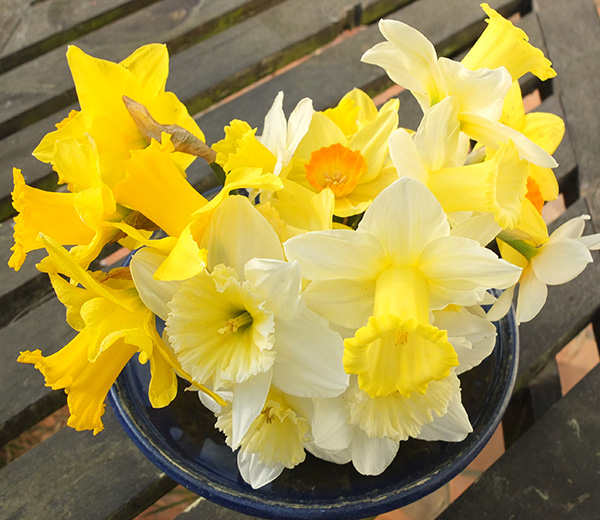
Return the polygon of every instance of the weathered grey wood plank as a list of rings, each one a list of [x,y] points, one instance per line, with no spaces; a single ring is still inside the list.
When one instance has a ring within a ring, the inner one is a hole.
[[[118,423],[111,409],[107,407],[103,420],[106,429],[96,436],[65,428],[0,470],[0,500],[3,518],[22,519],[66,518],[94,520],[117,519],[129,519],[142,512],[176,484],[149,461],[132,442]]]
[[[44,386],[43,376],[31,365],[20,364],[16,361],[20,351],[40,349],[44,355],[53,354],[69,342],[76,334],[65,321],[65,307],[55,298],[48,299],[48,294],[45,302],[40,302],[40,306],[4,328],[0,329],[0,394],[3,398],[0,402],[0,446],[7,442],[32,426],[67,402],[63,391],[55,392]]]
[[[155,41],[168,43],[173,53],[192,42],[225,28],[249,15],[272,4],[275,0],[224,0],[202,4],[194,0],[164,0],[140,10],[109,25],[71,41],[91,54],[118,62],[141,45]],[[65,56],[65,46],[61,47],[21,65],[0,76],[0,137],[3,137],[44,117],[74,101],[75,95]]]
[[[208,519],[213,520],[252,520],[256,518],[220,506],[201,497],[191,505],[183,512],[176,517],[176,520],[204,520]]]
[[[79,36],[96,29],[149,4],[153,3],[159,0],[104,0],[100,2],[71,0],[48,0],[41,2],[29,2],[25,9],[13,12],[15,26],[0,43],[0,74],[22,63],[69,41]]]
[[[552,520],[597,518],[600,507],[598,460],[600,429],[600,414],[598,406],[598,396],[600,392],[600,367],[596,366],[577,386],[557,403],[489,469],[438,518],[444,520],[475,518],[483,520],[541,518]]]
[[[567,2],[556,0],[534,1],[534,6],[542,27],[549,55],[558,73],[555,83],[566,115],[566,122],[569,128],[578,165],[582,194],[589,197],[590,209],[596,230],[600,229],[600,142],[600,105],[596,102],[600,91],[600,70],[598,59],[600,55],[600,24],[594,2],[589,0],[574,0]]]

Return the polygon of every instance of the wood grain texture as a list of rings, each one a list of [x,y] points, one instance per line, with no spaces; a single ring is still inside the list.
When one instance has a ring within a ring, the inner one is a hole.
[[[475,518],[483,520],[530,519],[542,518],[550,520],[583,519],[597,518],[600,502],[597,446],[600,433],[600,414],[597,404],[600,391],[600,366],[597,366],[568,394],[557,403],[515,444],[437,519],[444,520]]]

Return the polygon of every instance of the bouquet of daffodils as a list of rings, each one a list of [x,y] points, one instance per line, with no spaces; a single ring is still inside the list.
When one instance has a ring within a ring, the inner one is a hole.
[[[286,120],[280,92],[265,117],[261,136],[246,121],[232,120],[221,139],[209,148],[199,127],[173,93],[165,91],[169,59],[164,45],[146,45],[118,64],[91,57],[74,46],[66,52],[81,107],[55,126],[32,153],[41,161],[52,165],[66,191],[47,192],[26,185],[20,170],[14,169],[15,244],[9,264],[18,271],[29,251],[44,248],[48,255],[36,266],[48,276],[77,336],[57,353],[44,357],[39,350],[22,352],[18,361],[36,365],[50,387],[67,392],[71,427],[101,432],[105,398],[116,377],[133,356],[150,366],[149,399],[154,408],[168,406],[177,393],[177,377],[185,379],[216,416],[216,425],[236,455],[241,476],[258,489],[304,460],[306,451],[333,463],[351,463],[363,475],[380,475],[395,457],[401,441],[408,439],[462,441],[472,429],[461,399],[459,375],[480,363],[494,348],[496,331],[492,321],[502,318],[516,296],[517,321],[529,321],[542,309],[548,285],[563,283],[577,276],[592,259],[589,249],[600,248],[600,235],[582,237],[586,215],[569,221],[550,235],[540,213],[544,203],[558,196],[552,155],[562,139],[565,124],[557,116],[545,113],[525,114],[518,79],[530,71],[543,81],[556,74],[542,52],[529,44],[526,35],[484,3],[488,26],[462,62],[437,57],[433,45],[419,32],[398,21],[380,21],[384,41],[366,52],[361,60],[384,68],[391,80],[413,93],[424,113],[418,129],[399,127],[397,99],[378,108],[364,92],[352,89],[333,109],[314,111],[311,99],[302,99]],[[186,168],[199,157],[211,165],[223,187],[209,201],[186,180]],[[88,268],[107,244],[117,242],[133,251],[129,265],[104,272]],[[496,240],[501,258],[485,246]],[[157,317],[165,323],[164,332],[157,333]],[[497,299],[490,294],[492,288],[505,290]]]

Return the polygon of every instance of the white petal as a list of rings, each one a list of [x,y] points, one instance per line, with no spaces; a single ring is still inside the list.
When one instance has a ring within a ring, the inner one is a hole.
[[[232,449],[237,449],[242,439],[255,419],[259,416],[264,406],[271,382],[272,374],[270,370],[250,378],[243,383],[239,383],[234,386],[232,412],[232,437],[231,441]]]
[[[496,222],[493,213],[474,213],[471,217],[463,220],[455,225],[450,232],[450,236],[460,236],[474,240],[480,243],[480,245],[485,246],[491,242],[502,230],[500,226]]]
[[[271,107],[265,117],[264,124],[263,133],[259,140],[263,145],[277,157],[281,155],[285,148],[287,125],[285,115],[283,111],[283,100],[284,94],[280,91],[277,95]]]
[[[487,313],[487,318],[491,321],[498,321],[506,315],[509,311],[511,307],[514,295],[516,285],[508,288],[499,296],[497,300],[492,306]]]
[[[390,135],[389,146],[390,157],[400,177],[408,177],[413,178],[423,183],[427,183],[428,174],[417,151],[413,138],[405,129],[401,128]]]
[[[246,279],[253,283],[255,291],[265,296],[268,308],[277,317],[286,320],[295,316],[302,310],[303,306],[300,296],[301,285],[302,281],[299,262],[284,262],[276,260],[254,258],[245,265],[244,271]]]
[[[313,281],[303,293],[304,300],[309,308],[326,318],[330,322],[345,328],[356,329],[365,325],[372,314],[375,290],[375,285],[373,281],[333,280],[329,281]]]
[[[434,421],[424,425],[420,433],[417,438],[422,440],[431,441],[459,442],[465,439],[468,434],[473,431],[467,414],[461,402],[460,393],[455,395],[449,404],[447,413],[440,418],[434,415]]]
[[[423,111],[429,107],[426,85],[422,83],[420,78],[416,78],[403,62],[402,57],[398,50],[391,44],[387,42],[383,42],[375,45],[364,53],[360,60],[366,63],[376,65],[384,69],[392,81],[417,95],[421,98]]]
[[[283,260],[283,252],[281,244],[277,235],[272,227],[267,221],[254,207],[246,197],[240,196],[229,196],[224,199],[216,210],[213,216],[202,241],[203,246],[208,250],[208,267],[212,270],[216,265],[221,264],[231,267],[239,274],[243,273],[245,264],[254,257]]]
[[[271,482],[277,478],[282,473],[284,468],[283,464],[277,464],[273,466],[269,466],[260,462],[258,454],[254,453],[247,453],[240,450],[237,458],[238,468],[241,475],[245,482],[251,485],[253,489],[258,489]]]
[[[284,247],[287,258],[291,261],[298,260],[302,268],[303,277],[310,280],[348,279],[355,280],[374,280],[386,264],[386,256],[382,245],[378,239],[370,234],[352,230],[337,229],[311,232],[293,237],[285,242]]]
[[[297,105],[290,115],[287,128],[286,155],[284,159],[284,163],[287,164],[296,150],[298,145],[308,130],[314,113],[313,104],[312,100],[308,98],[303,98]]]
[[[323,449],[331,451],[339,451],[348,448],[352,439],[352,434],[353,428],[348,424],[349,416],[349,412],[346,405],[346,401],[343,396],[332,398],[318,398],[313,400],[314,404],[314,410],[311,425],[314,444]]]
[[[529,321],[537,315],[543,306],[547,298],[547,286],[536,278],[535,274],[529,266],[524,271],[520,281],[517,301],[516,316],[517,324]]]
[[[179,289],[182,282],[178,281],[159,281],[154,279],[153,275],[166,258],[166,256],[159,252],[150,248],[142,248],[135,253],[132,258],[130,264],[131,274],[142,301],[151,311],[165,321],[167,320],[169,312],[168,303]]]
[[[416,180],[408,178],[401,178],[382,191],[367,210],[358,227],[358,231],[365,231],[379,238],[385,248],[391,262],[401,265],[408,265],[415,262],[425,247],[434,239],[448,235],[449,227],[445,214],[436,198],[423,184]]]
[[[399,448],[399,442],[384,438],[370,438],[359,428],[355,428],[353,440],[351,446],[353,464],[357,471],[364,475],[379,475],[386,469],[396,456]]]
[[[592,250],[596,250],[600,249],[600,233],[585,236],[575,239],[585,245],[588,249]]]
[[[198,396],[201,403],[212,412],[216,414],[222,411],[223,407],[204,391],[198,391]],[[232,402],[233,398],[233,392],[227,391],[218,391],[217,394],[227,402]]]
[[[313,443],[308,443],[305,447],[305,449],[315,456],[325,461],[337,464],[345,464],[351,461],[352,457],[350,447],[348,447],[342,450],[327,450],[322,448],[318,446]]]
[[[420,157],[428,172],[434,172],[452,163],[457,150],[460,132],[460,125],[458,121],[458,103],[454,97],[448,97],[427,110],[414,137],[414,141]]]
[[[542,282],[549,285],[557,285],[565,283],[573,279],[581,273],[585,268],[587,264],[593,261],[592,257],[586,245],[577,240],[566,238],[556,238],[552,237],[547,243],[542,246],[538,253],[531,261],[531,265],[536,277]]]
[[[469,112],[493,121],[498,121],[502,112],[503,102],[512,83],[512,77],[504,67],[492,70],[486,69],[469,70],[461,62],[441,57],[438,63],[444,77],[450,95],[457,98],[461,112]]]
[[[454,346],[460,364],[455,370],[457,375],[462,373],[478,365],[491,354],[495,345],[497,332],[495,327],[488,319],[473,315],[464,308],[457,312],[451,311],[434,311],[434,325],[441,329],[447,330],[450,343]]]
[[[344,372],[342,360],[343,350],[343,339],[328,327],[326,320],[306,308],[297,319],[286,321],[276,319],[276,338],[274,348],[277,354],[273,369],[273,384],[286,393],[300,397],[333,397],[341,394],[348,386],[348,375]]]
[[[515,284],[518,281],[521,269],[499,258],[491,251],[482,247],[475,241],[460,237],[444,237],[433,242],[424,250],[419,262],[419,267],[429,282],[432,301],[438,299],[436,306],[447,297],[456,298],[455,303],[459,303],[470,296],[475,289],[505,288]]]
[[[461,130],[472,138],[481,143],[494,149],[497,149],[501,143],[513,142],[519,153],[520,158],[528,161],[539,166],[553,168],[558,166],[553,157],[519,131],[502,124],[471,113],[463,112],[459,115],[461,123]]]
[[[551,236],[555,238],[570,238],[574,239],[582,236],[585,226],[585,221],[590,219],[589,215],[582,215],[582,216],[571,219],[560,226],[553,232]]]

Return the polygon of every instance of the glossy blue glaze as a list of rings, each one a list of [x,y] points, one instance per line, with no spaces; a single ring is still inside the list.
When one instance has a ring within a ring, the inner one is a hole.
[[[381,476],[367,478],[357,473],[351,464],[337,465],[319,460],[308,454],[305,462],[292,470],[286,470],[272,483],[256,491],[243,481],[237,470],[236,455],[225,444],[223,435],[214,428],[215,417],[201,405],[195,392],[179,392],[175,401],[165,409],[152,409],[147,397],[149,370],[134,359],[127,365],[109,393],[109,400],[124,429],[147,457],[173,479],[198,494],[226,507],[254,516],[277,519],[360,519],[402,507],[428,494],[445,484],[467,466],[486,444],[497,427],[508,403],[516,374],[518,351],[518,333],[513,313],[497,324],[498,332],[497,344],[492,355],[479,366],[460,376],[463,400],[474,430],[462,443],[452,443],[411,440],[401,443],[397,457]],[[181,382],[180,390],[188,384]]]

